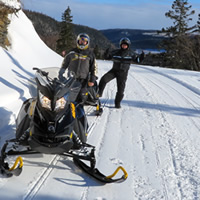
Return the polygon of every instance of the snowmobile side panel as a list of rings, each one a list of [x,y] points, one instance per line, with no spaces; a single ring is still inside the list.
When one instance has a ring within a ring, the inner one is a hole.
[[[35,103],[36,103],[35,99],[31,98],[31,99],[26,100],[23,104],[17,117],[16,124],[16,138],[20,138],[29,127],[30,127],[31,117],[33,113],[33,111],[35,107]]]

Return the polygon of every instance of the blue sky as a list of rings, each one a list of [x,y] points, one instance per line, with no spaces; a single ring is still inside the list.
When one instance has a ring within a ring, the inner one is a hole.
[[[20,0],[24,3],[24,8],[27,9],[43,13],[59,21],[61,21],[62,14],[66,9],[69,6],[71,10],[71,14],[73,17],[73,23],[78,24],[85,25],[97,29],[121,28],[142,29],[148,29],[159,30],[173,25],[173,21],[165,17],[165,13],[169,11],[174,0]],[[196,24],[197,19],[200,12],[200,0],[188,0],[189,5],[192,5],[192,9],[195,10],[195,15],[193,15],[191,25]]]

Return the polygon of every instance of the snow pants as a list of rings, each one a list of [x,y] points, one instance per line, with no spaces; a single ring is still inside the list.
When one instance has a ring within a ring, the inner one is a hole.
[[[124,96],[124,92],[127,78],[128,74],[128,71],[116,70],[112,69],[105,74],[104,74],[99,83],[99,96],[102,96],[103,92],[105,88],[106,84],[115,78],[116,78],[117,84],[117,91],[115,99],[115,105],[120,105],[120,103]]]

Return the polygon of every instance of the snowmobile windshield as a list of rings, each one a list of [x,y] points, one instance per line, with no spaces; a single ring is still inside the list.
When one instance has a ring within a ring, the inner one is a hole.
[[[43,89],[46,88],[48,88],[48,90],[53,91],[53,96],[58,94],[59,92],[59,97],[65,94],[62,93],[66,93],[67,87],[70,91],[70,88],[79,87],[75,82],[75,77],[73,73],[74,72],[69,72],[67,69],[64,75],[66,78],[62,81],[58,78],[60,69],[59,67],[50,67],[52,68],[47,68],[37,69],[37,71],[35,75],[35,78],[31,78],[28,82],[29,87],[29,91],[32,97],[36,97],[37,95],[37,91],[38,89],[37,82],[41,85]],[[50,97],[52,95],[50,95],[43,91],[44,93],[45,94]],[[61,89],[63,92],[60,93]]]
[[[52,67],[50,68],[45,68],[39,69],[45,74],[41,74],[41,73],[37,71],[35,75],[35,76],[42,86],[47,86],[47,84],[50,88],[52,86],[53,80],[57,80],[57,83],[61,84],[64,88],[67,84],[69,86],[72,81],[73,78],[74,80],[74,76],[73,72],[69,72],[67,69],[64,75],[66,77],[64,81],[60,82],[59,78],[59,74],[60,68],[58,67]],[[35,89],[36,87],[36,83],[32,78],[29,82],[30,87],[33,87],[35,84]]]
[[[60,68],[58,67],[53,67],[49,68],[41,68],[42,71],[47,73],[47,76],[43,75],[40,74],[42,73],[36,72],[36,76],[40,82],[41,85],[46,86],[44,85],[49,85],[50,82],[54,79],[59,79],[58,77]],[[65,77],[67,77],[68,73],[66,71]]]

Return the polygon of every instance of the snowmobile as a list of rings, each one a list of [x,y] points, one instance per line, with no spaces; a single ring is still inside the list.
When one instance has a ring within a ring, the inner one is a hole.
[[[84,104],[87,105],[96,106],[96,115],[98,116],[102,114],[103,112],[103,108],[101,106],[101,102],[98,95],[98,85],[96,80],[94,86],[90,87],[87,88],[88,92],[87,95],[87,99]]]
[[[28,99],[23,103],[16,120],[16,131],[15,138],[6,141],[1,150],[0,159],[0,173],[6,176],[10,177],[14,175],[19,176],[22,171],[23,165],[23,158],[19,155],[35,154],[39,153],[46,154],[54,154],[71,157],[76,165],[88,174],[101,182],[108,183],[125,180],[128,175],[124,168],[122,166],[118,167],[112,175],[106,176],[99,171],[95,166],[96,161],[95,156],[95,147],[87,143],[87,136],[88,122],[82,104],[75,101],[82,85],[76,80],[74,74],[71,72],[66,72],[68,75],[64,81],[58,80],[58,74],[59,68],[47,68],[41,69],[37,68],[33,68],[36,72],[34,77],[37,89],[35,94],[36,96]],[[12,167],[9,167],[8,160],[17,156],[18,156]],[[113,178],[119,170],[122,170],[123,174],[120,178]],[[89,165],[85,163],[89,161]]]

